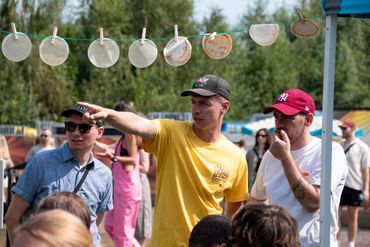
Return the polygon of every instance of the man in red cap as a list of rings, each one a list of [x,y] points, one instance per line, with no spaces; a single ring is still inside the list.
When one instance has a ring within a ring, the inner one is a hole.
[[[221,131],[222,121],[230,106],[231,90],[227,81],[215,75],[206,75],[197,79],[193,84],[191,89],[182,92],[180,96],[189,96],[191,100],[191,106],[193,121],[178,121],[167,119],[149,120],[129,112],[118,112],[98,106],[84,103],[90,114],[84,114],[92,120],[104,119],[113,126],[125,133],[129,133],[141,136],[144,140],[144,149],[157,157],[156,184],[156,203],[154,213],[153,234],[149,244],[150,247],[175,246],[187,246],[189,237],[192,229],[200,219],[209,214],[222,214],[223,208],[219,205],[222,200],[226,200],[226,215],[231,218],[242,205],[248,196],[247,166],[245,156],[239,148],[222,135]]]
[[[264,155],[250,197],[250,203],[276,204],[288,210],[297,221],[299,230],[299,239],[302,247],[320,246],[319,239],[320,213],[321,155],[321,139],[314,137],[310,135],[310,127],[313,121],[315,108],[314,99],[304,91],[297,89],[290,89],[279,95],[274,104],[265,109],[264,113],[272,112],[275,119],[276,132],[269,150]],[[331,207],[330,246],[337,246],[336,235],[338,231],[338,210],[340,197],[347,174],[347,169],[344,152],[339,144],[333,142],[332,147],[332,170],[331,193]]]
[[[344,150],[347,159],[348,169],[349,170],[347,179],[343,191],[340,202],[341,209],[345,206],[347,207],[348,223],[348,247],[354,247],[357,233],[358,223],[358,212],[359,206],[363,203],[364,207],[368,208],[369,192],[369,177],[370,155],[369,148],[366,143],[355,137],[356,124],[351,121],[345,121],[339,126],[341,129],[343,138],[345,139],[341,144]],[[338,240],[340,236],[340,231],[338,234]]]

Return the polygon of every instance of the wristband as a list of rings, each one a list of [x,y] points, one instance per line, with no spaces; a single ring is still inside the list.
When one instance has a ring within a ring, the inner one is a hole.
[[[117,161],[117,156],[115,154],[114,157],[112,159],[113,162],[117,162],[118,160]]]

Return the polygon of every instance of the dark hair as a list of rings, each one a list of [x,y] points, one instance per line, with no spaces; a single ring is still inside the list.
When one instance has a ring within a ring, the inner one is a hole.
[[[84,224],[89,228],[91,221],[90,211],[88,206],[84,200],[79,196],[71,192],[60,192],[46,197],[41,200],[37,208],[36,213],[38,213],[49,210],[59,209],[64,210],[76,216],[81,219]]]
[[[196,224],[191,233],[189,240],[189,247],[196,247],[194,246],[201,247],[199,246],[206,247],[210,247],[216,244],[226,243],[228,247],[232,245],[231,244],[229,237],[230,232],[231,228],[231,220],[225,216],[217,215],[208,215],[203,218]]]
[[[271,136],[269,130],[266,128],[262,128],[260,129],[256,132],[255,139],[255,143],[254,148],[258,148],[258,133],[262,131],[265,133],[266,137],[266,141],[264,149],[265,153],[268,150],[271,144]]]
[[[298,235],[298,226],[296,220],[282,207],[275,205],[245,205],[235,216],[232,223],[231,235],[233,246],[254,247],[263,247],[267,246],[282,247],[300,247]]]
[[[133,102],[129,101],[125,101],[121,100],[122,101],[118,101],[114,106],[114,110],[118,111],[122,111],[123,113],[123,111],[136,113],[135,106],[134,108]]]

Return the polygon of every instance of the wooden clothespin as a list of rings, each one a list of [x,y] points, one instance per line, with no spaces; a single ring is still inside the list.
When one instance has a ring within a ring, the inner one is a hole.
[[[178,40],[178,27],[176,24],[174,27],[174,33],[175,37],[174,38],[176,43]]]
[[[11,25],[11,29],[14,35],[14,40],[18,40],[18,38],[16,28],[15,23],[12,22]]]
[[[102,26],[100,29],[99,27],[100,36],[99,41],[100,39],[99,44],[102,46],[103,45],[104,35]]]
[[[302,24],[306,23],[305,22],[305,19],[301,11],[298,11],[297,14]]]
[[[210,36],[210,40],[213,40],[217,34],[217,32],[213,32]]]
[[[143,29],[141,39],[141,45],[143,45],[145,41],[146,31],[146,27],[143,27]]]
[[[56,26],[55,28],[54,26],[53,31],[51,42],[51,45],[54,45],[55,44],[55,40],[57,35],[57,30],[58,30]]]

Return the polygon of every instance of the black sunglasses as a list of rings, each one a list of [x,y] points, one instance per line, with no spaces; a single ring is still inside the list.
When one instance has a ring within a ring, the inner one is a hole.
[[[88,134],[90,131],[92,127],[92,125],[86,124],[79,124],[72,122],[65,122],[65,127],[66,131],[71,132],[71,133],[75,131],[78,126],[78,128],[80,133],[83,134]]]
[[[257,137],[266,137],[266,135],[264,134],[257,134]]]

